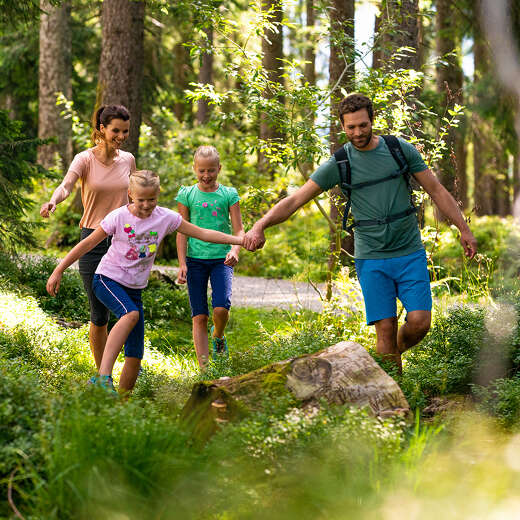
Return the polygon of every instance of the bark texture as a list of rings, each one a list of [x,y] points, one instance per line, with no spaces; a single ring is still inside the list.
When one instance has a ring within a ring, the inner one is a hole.
[[[224,378],[214,381],[199,383],[193,387],[192,393],[181,414],[181,421],[195,440],[203,442],[216,432],[220,424],[241,419],[251,412],[260,410],[263,392],[273,395],[290,394],[300,402],[301,407],[317,407],[321,399],[326,399],[329,403],[338,405],[349,404],[360,407],[367,407],[375,416],[409,415],[409,406],[400,388],[392,378],[383,371],[363,347],[355,342],[345,341],[313,354],[272,364],[250,373],[232,378]]]
[[[276,100],[283,108],[284,102],[284,98],[277,91],[277,85],[283,86],[284,82],[283,75],[284,71],[283,64],[283,32],[281,23],[283,19],[283,9],[281,0],[262,0],[262,10],[264,14],[269,16],[269,20],[274,26],[274,30],[266,29],[262,42],[262,50],[263,54],[262,63],[263,68],[266,72],[267,78],[271,85],[267,87],[263,97],[269,100]],[[261,113],[260,117],[259,138],[263,141],[269,142],[275,145],[283,139],[283,135],[277,125],[275,118],[269,116],[265,113]],[[274,178],[275,166],[270,164],[268,157],[264,153],[258,152],[258,167],[261,172],[270,174]]]
[[[213,44],[213,31],[212,27],[205,28],[207,50],[202,55],[200,68],[198,78],[198,83],[203,84],[212,84],[213,82],[212,78],[213,74],[213,52],[212,48]],[[204,100],[198,100],[196,119],[199,124],[204,124],[208,120],[210,112],[210,107],[208,101]]]
[[[340,138],[341,127],[336,108],[343,96],[341,89],[347,92],[353,92],[355,83],[354,70],[354,25],[355,5],[354,0],[332,0],[330,13],[331,21],[329,72],[329,88],[333,89],[331,97],[330,148],[331,154],[341,145]],[[345,204],[345,200],[339,187],[331,189],[332,197],[330,209],[331,220],[341,228],[343,211]],[[329,265],[329,271],[333,269],[338,259],[334,258],[338,243],[336,233],[332,233],[331,238]],[[341,240],[341,249],[352,255],[354,251],[353,236],[349,235]]]
[[[376,59],[380,64],[385,63],[400,47],[408,47],[415,49],[415,53],[407,53],[395,59],[395,68],[413,69],[417,70],[420,66],[419,37],[419,15],[418,0],[383,0],[381,3],[380,26],[384,31],[381,40],[381,47],[380,51],[377,55]]]
[[[463,77],[461,50],[460,20],[459,11],[451,0],[437,0],[436,9],[436,22],[437,38],[436,42],[437,54],[442,61],[437,67],[436,76],[437,90],[441,98],[443,109],[447,111],[453,108],[456,104],[463,105]],[[457,128],[451,128],[446,138],[448,150],[447,156],[439,162],[437,171],[438,177],[443,184],[459,203],[462,208],[467,207],[467,186],[465,144],[465,125],[462,121]]]
[[[176,97],[176,101],[174,105],[174,111],[175,115],[179,121],[185,120],[187,115],[191,120],[191,110],[188,110],[189,106],[185,100],[184,91],[189,88],[189,83],[195,80],[193,68],[190,55],[189,47],[182,44],[192,36],[187,33],[181,32],[181,41],[174,46],[174,66],[175,70],[174,81],[174,89]]]
[[[139,132],[142,114],[142,103],[141,88],[143,72],[144,54],[144,23],[145,1],[117,0],[104,0],[102,7],[102,49],[99,68],[98,91],[98,98],[99,104],[121,104],[127,107],[131,114],[131,124],[129,137],[125,144],[125,149],[137,156],[139,141]]]
[[[61,161],[62,168],[67,168],[72,159],[71,120],[60,116],[63,106],[56,106],[57,93],[62,92],[68,100],[72,98],[71,79],[71,29],[70,25],[71,13],[70,3],[64,2],[59,7],[55,7],[45,0],[41,0],[40,5],[42,12],[40,18],[39,47],[39,105],[38,136],[42,138],[57,137],[57,143],[39,147],[38,154],[38,162],[47,168],[56,165],[57,155]]]

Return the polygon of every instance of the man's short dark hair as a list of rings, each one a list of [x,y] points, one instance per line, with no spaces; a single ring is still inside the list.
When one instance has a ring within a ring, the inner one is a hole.
[[[368,97],[358,93],[354,93],[349,95],[342,100],[339,105],[339,117],[342,123],[343,121],[343,115],[347,113],[353,113],[358,111],[362,109],[366,109],[368,113],[369,118],[372,123],[373,119],[373,106],[372,102]]]

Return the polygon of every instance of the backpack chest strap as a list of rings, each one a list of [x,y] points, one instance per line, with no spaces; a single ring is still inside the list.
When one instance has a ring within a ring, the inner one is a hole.
[[[380,218],[376,219],[354,220],[352,225],[348,226],[347,230],[351,231],[354,227],[361,226],[361,227],[365,226],[384,225],[404,218],[416,212],[418,208],[414,207],[410,207],[405,210],[401,212],[396,213]]]

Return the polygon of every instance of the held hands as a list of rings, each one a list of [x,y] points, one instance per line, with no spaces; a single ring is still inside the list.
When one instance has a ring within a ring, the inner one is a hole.
[[[474,257],[477,251],[477,241],[471,232],[469,230],[461,233],[460,242],[464,250],[466,256],[470,259]]]
[[[243,247],[250,251],[256,251],[257,249],[261,249],[264,245],[266,240],[264,233],[262,229],[255,229],[254,225],[253,228],[247,232],[244,236]]]
[[[55,204],[51,202],[43,203],[40,209],[40,215],[45,218],[48,218],[50,214],[54,212],[56,208],[56,204]]]
[[[46,285],[46,289],[49,295],[52,296],[56,296],[59,290],[62,277],[62,273],[58,271],[54,270],[50,277],[49,278]]]

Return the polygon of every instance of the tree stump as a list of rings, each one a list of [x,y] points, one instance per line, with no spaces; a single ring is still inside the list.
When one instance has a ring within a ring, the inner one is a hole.
[[[275,363],[243,375],[195,384],[190,397],[181,413],[181,422],[197,441],[204,442],[224,423],[239,420],[254,411],[259,411],[262,406],[262,395],[284,395],[288,393],[300,401],[302,407],[319,406],[319,400],[324,399],[329,403],[341,405],[346,404],[367,408],[375,415],[385,417],[396,415],[407,416],[410,411],[408,403],[397,383],[381,368],[360,344],[345,340],[316,353]]]

